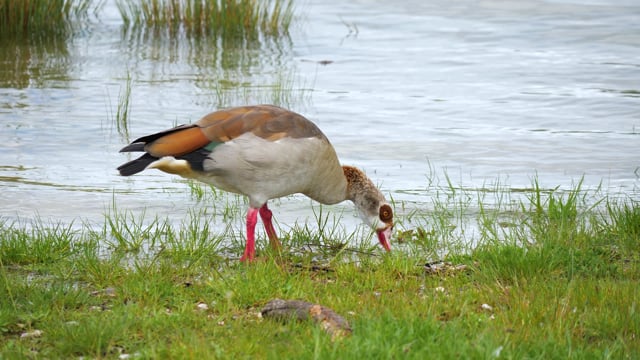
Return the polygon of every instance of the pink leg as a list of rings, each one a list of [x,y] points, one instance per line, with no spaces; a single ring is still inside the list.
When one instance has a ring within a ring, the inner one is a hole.
[[[257,222],[258,208],[249,207],[246,218],[247,240],[245,250],[243,255],[240,260],[242,262],[248,261],[250,262],[254,260],[255,254],[255,229]]]
[[[273,249],[281,249],[281,244],[278,238],[272,223],[272,213],[268,207],[266,202],[260,209],[259,212],[264,226],[269,239],[270,244]]]

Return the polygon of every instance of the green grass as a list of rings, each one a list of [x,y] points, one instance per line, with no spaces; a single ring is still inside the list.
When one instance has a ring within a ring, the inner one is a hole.
[[[221,108],[251,104],[271,104],[287,108],[303,108],[311,102],[312,90],[313,86],[306,83],[294,72],[279,72],[269,79],[265,79],[258,82],[249,78],[245,78],[242,71],[226,72],[220,76],[207,77],[198,83],[211,94],[208,100],[217,108]],[[230,79],[234,77],[240,77],[236,80]]]
[[[130,74],[128,71],[125,84],[123,89],[121,88],[119,93],[117,106],[115,118],[114,122],[115,122],[117,131],[126,143],[130,141],[130,135],[129,130],[130,126],[129,115],[131,107],[132,79]]]
[[[117,358],[125,354],[139,358],[304,358],[339,359],[384,358],[515,358],[557,359],[610,358],[637,358],[640,353],[637,285],[640,278],[640,208],[635,200],[604,197],[597,199],[579,183],[573,190],[541,189],[535,180],[530,190],[510,195],[499,184],[480,193],[449,185],[434,192],[433,211],[402,213],[403,204],[397,203],[399,230],[405,232],[402,244],[395,243],[395,251],[387,255],[363,239],[369,234],[348,233],[338,226],[339,216],[318,206],[315,224],[297,224],[281,235],[286,249],[282,256],[269,252],[262,235],[259,240],[259,261],[248,266],[228,257],[241,254],[243,234],[231,228],[215,234],[208,222],[218,223],[226,211],[217,208],[212,214],[190,213],[179,223],[110,208],[102,228],[39,222],[25,223],[0,222],[0,358]],[[273,321],[259,317],[260,308],[273,298],[302,299],[328,306],[347,318],[353,329],[352,337],[335,340],[311,323]],[[465,270],[425,271],[424,264],[442,255],[451,263],[467,265]],[[475,219],[479,239],[460,245],[454,242],[469,239],[461,217]],[[210,202],[211,198],[196,192],[193,199]],[[222,201],[220,194],[212,194],[216,201]],[[242,206],[232,199],[230,207]],[[229,211],[239,217],[239,209]]]
[[[95,8],[93,0],[0,0],[0,33],[2,37],[13,38],[20,38],[24,37],[41,38],[55,36],[66,36],[71,34],[76,23],[86,19],[90,10]]]
[[[275,37],[287,35],[293,18],[293,0],[273,0],[269,1],[247,0],[156,0],[148,1],[126,0],[118,0],[117,5],[124,23],[125,27],[136,32],[146,32],[173,37],[182,33],[189,37],[200,37],[205,36],[217,39],[254,40],[262,36],[267,37]]]

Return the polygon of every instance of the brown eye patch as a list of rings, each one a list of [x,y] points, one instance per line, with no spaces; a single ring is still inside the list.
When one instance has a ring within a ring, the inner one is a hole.
[[[388,204],[387,204],[380,206],[379,214],[379,218],[384,222],[388,222],[392,220],[393,216],[393,212],[391,208]]]

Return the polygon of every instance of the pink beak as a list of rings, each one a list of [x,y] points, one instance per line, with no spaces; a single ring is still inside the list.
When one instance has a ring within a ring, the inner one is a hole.
[[[392,227],[390,226],[385,229],[379,230],[378,229],[377,233],[380,244],[384,247],[387,252],[391,251],[389,240],[391,236]]]

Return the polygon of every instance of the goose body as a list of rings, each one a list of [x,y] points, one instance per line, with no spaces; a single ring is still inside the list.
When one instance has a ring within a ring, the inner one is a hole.
[[[280,244],[272,224],[272,214],[267,205],[268,200],[296,193],[301,193],[323,204],[333,204],[346,200],[354,202],[362,217],[377,233],[381,245],[389,252],[390,247],[388,242],[393,224],[392,209],[382,194],[367,176],[360,169],[341,165],[334,149],[327,138],[315,124],[298,114],[279,107],[268,105],[257,105],[231,108],[210,113],[193,124],[184,125],[139,138],[119,151],[124,152],[145,152],[142,156],[117,167],[121,175],[128,176],[152,168],[211,184],[223,190],[246,195],[249,199],[249,209],[247,213],[247,242],[242,261],[253,260],[255,255],[255,229],[258,213],[262,219],[272,247],[279,248]]]

